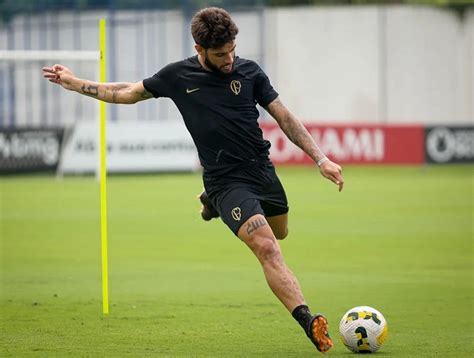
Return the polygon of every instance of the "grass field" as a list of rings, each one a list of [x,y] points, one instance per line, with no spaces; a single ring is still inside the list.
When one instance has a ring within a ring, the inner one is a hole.
[[[202,222],[198,214],[199,206],[195,198],[202,186],[199,174],[148,176],[113,176],[109,178],[109,228],[110,316],[102,317],[99,223],[99,186],[91,177],[59,180],[46,176],[13,176],[0,179],[1,211],[0,249],[1,253],[0,356],[89,357],[147,356],[186,357],[308,357],[319,355],[299,326],[270,292],[257,261],[250,252],[220,221]],[[325,312],[330,322],[335,345],[328,356],[354,356],[340,342],[337,331],[340,317],[349,308],[359,305],[371,305],[384,313],[389,325],[389,338],[377,355],[399,357],[472,357],[474,352],[473,297],[473,166],[345,168],[346,187],[342,193],[338,193],[335,186],[325,182],[314,169],[278,169],[290,201],[290,237],[281,243],[287,263],[298,277],[311,310]]]

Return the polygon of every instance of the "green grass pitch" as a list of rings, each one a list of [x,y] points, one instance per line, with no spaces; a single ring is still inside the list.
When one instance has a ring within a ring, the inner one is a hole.
[[[99,185],[92,177],[70,177],[60,180],[47,176],[16,176],[0,178],[1,211],[0,252],[0,356],[85,357],[153,356],[174,357],[311,357],[319,354],[290,315],[271,293],[265,282],[259,264],[248,249],[219,221],[201,222],[196,197],[202,186],[199,174],[164,174],[143,176],[113,176],[108,179],[110,303],[110,316],[102,317],[100,252]],[[314,169],[278,168],[290,201],[290,236],[281,243],[286,261],[298,278],[310,307],[327,315],[335,345],[328,356],[354,356],[342,344],[337,334],[339,321],[345,311],[356,305],[371,305],[384,314],[389,324],[389,338],[377,355],[391,357],[473,357],[473,166],[381,167],[349,167],[345,168],[346,187],[341,194]]]

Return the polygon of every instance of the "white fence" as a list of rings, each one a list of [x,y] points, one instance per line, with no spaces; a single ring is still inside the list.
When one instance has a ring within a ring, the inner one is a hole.
[[[453,12],[434,8],[397,6],[393,7],[354,7],[280,9],[268,12],[269,36],[266,49],[267,69],[285,101],[304,119],[346,122],[433,123],[465,123],[474,119],[473,97],[474,41],[474,11],[470,10],[462,20]]]
[[[365,123],[391,123],[456,124],[471,123],[474,119],[474,9],[468,10],[462,18],[450,10],[428,7],[387,6],[363,6],[359,7],[321,7],[271,8],[250,12],[232,13],[240,29],[237,48],[238,55],[257,60],[267,72],[284,103],[305,121]],[[166,64],[193,54],[193,44],[189,31],[189,22],[180,11],[122,11],[111,16],[108,12],[63,13],[16,17],[9,29],[0,27],[0,49],[55,50],[98,50],[98,18],[108,17],[108,81],[137,81],[152,75]],[[0,127],[13,123],[18,126],[63,126],[78,120],[93,118],[96,107],[92,99],[63,91],[44,81],[41,76],[42,63],[33,62],[22,66],[0,61]],[[113,120],[140,120],[149,121],[181,117],[170,100],[147,101],[131,106],[110,106],[109,113]],[[95,72],[82,63],[71,61],[63,64],[72,66],[79,77],[92,77]]]

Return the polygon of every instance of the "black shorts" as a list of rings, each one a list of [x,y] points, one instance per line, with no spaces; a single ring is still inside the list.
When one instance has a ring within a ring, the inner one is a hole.
[[[240,228],[250,217],[257,214],[261,214],[268,217],[286,214],[289,210],[287,198],[283,187],[279,179],[271,162],[267,162],[236,169],[222,176],[214,177],[204,174],[203,178],[205,190],[213,205],[219,213],[225,224],[237,235]]]

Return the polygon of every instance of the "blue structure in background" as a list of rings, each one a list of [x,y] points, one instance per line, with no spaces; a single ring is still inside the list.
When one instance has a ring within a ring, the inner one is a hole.
[[[107,81],[112,82],[124,80],[118,76],[117,61],[117,28],[122,25],[121,20],[117,18],[117,11],[122,10],[136,11],[151,10],[179,10],[184,18],[182,34],[182,57],[193,55],[193,44],[189,32],[189,23],[194,13],[200,8],[206,6],[219,6],[231,10],[252,10],[259,14],[260,30],[264,27],[264,0],[251,0],[237,1],[233,0],[211,1],[182,0],[172,1],[139,1],[135,3],[117,0],[99,1],[91,0],[87,1],[73,0],[57,1],[39,0],[34,2],[5,2],[0,6],[2,21],[0,26],[7,35],[7,49],[38,50],[59,50],[58,46],[60,34],[59,16],[49,18],[37,15],[57,14],[61,11],[70,11],[72,18],[72,49],[80,51],[83,41],[81,15],[89,11],[105,11],[107,15],[108,57],[107,70]],[[0,67],[0,127],[32,126],[39,127],[56,127],[65,125],[61,122],[61,106],[51,95],[51,86],[44,80],[39,85],[39,91],[27,85],[20,96],[28,99],[40,93],[41,99],[35,114],[40,120],[32,121],[32,109],[27,102],[27,119],[19,123],[18,121],[16,100],[19,95],[15,86],[16,77],[14,69],[18,66],[25,66],[26,70],[34,71],[32,64],[17,64],[13,62],[8,62]],[[165,62],[168,54],[165,46],[161,46],[158,52],[153,49],[146,48],[145,42],[137,36],[137,40],[130,48],[138,54],[144,54],[161,64]],[[166,116],[164,106],[143,108],[142,112],[146,118],[155,117],[162,118]],[[159,21],[156,33],[158,41],[162,44],[168,42],[166,24]],[[21,15],[25,20],[21,22],[23,37],[15,36],[13,24],[16,15]],[[79,101],[74,103],[71,111],[77,119],[85,116],[83,107]],[[110,105],[109,118],[114,121],[118,120],[120,108]],[[34,30],[42,33],[37,42],[33,43]],[[256,36],[261,45],[264,40],[263,30]],[[36,27],[31,25],[33,15],[40,20]],[[260,62],[264,60],[262,51],[255,60]],[[135,26],[140,26],[140,16],[134,22]],[[146,61],[143,57],[143,67]]]

